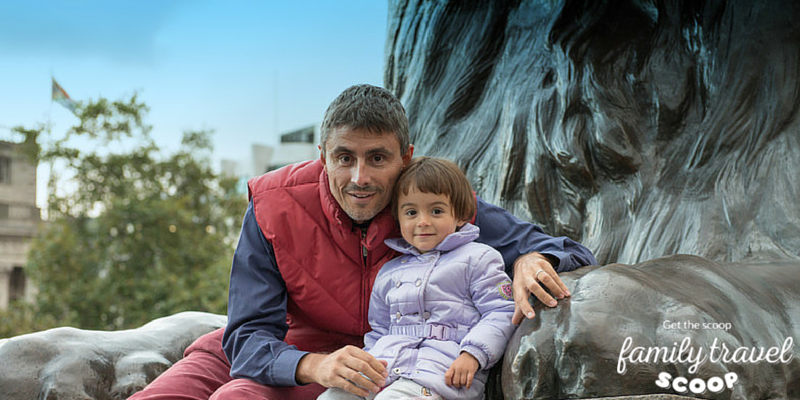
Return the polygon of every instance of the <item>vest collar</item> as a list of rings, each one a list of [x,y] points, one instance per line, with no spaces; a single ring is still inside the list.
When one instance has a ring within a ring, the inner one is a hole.
[[[344,211],[333,196],[330,190],[329,179],[325,168],[323,165],[320,174],[320,180],[319,187],[321,204],[326,218],[332,225],[344,230],[352,230],[352,221]]]

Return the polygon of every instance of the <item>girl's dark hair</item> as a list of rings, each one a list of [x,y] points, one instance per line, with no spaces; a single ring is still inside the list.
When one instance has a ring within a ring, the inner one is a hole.
[[[455,163],[446,159],[422,156],[414,158],[399,176],[394,188],[394,195],[392,203],[393,216],[398,217],[398,199],[401,194],[407,195],[413,186],[421,192],[447,196],[450,200],[454,215],[457,220],[471,221],[476,212],[476,200],[470,184],[465,175]]]

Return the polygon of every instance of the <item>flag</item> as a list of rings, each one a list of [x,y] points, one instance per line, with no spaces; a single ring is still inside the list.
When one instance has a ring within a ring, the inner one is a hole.
[[[78,104],[73,100],[69,96],[63,88],[52,78],[52,101],[57,102],[72,112],[72,113],[77,115],[77,110]]]

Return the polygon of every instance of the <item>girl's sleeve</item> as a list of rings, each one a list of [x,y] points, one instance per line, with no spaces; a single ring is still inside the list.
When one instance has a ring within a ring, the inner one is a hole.
[[[472,355],[479,361],[481,368],[486,369],[491,368],[502,356],[508,343],[516,328],[511,322],[514,310],[514,305],[511,288],[511,281],[504,271],[504,264],[500,253],[493,249],[488,248],[476,264],[470,266],[470,295],[475,306],[481,314],[480,320],[467,334],[461,342],[461,351],[466,351]]]

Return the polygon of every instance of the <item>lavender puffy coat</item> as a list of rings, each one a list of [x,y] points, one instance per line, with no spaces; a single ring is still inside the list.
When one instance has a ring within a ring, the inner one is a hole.
[[[479,237],[479,230],[475,225],[467,224],[458,231],[448,236],[432,251],[422,254],[402,239],[389,239],[384,243],[403,254],[384,264],[375,281],[370,301],[369,318],[372,331],[365,335],[365,349],[377,358],[388,362],[389,375],[387,384],[401,377],[408,378],[448,399],[482,399],[489,368],[499,361],[515,328],[511,322],[514,306],[510,288],[510,279],[504,271],[504,265],[500,253],[486,245],[472,242]],[[445,384],[445,373],[461,351],[469,352],[481,363],[470,389],[450,387]]]

